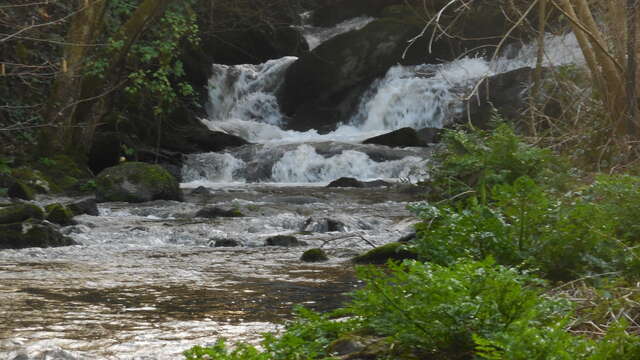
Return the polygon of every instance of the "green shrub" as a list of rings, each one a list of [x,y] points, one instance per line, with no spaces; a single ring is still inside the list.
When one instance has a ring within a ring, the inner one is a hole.
[[[520,137],[515,134],[512,128],[505,124],[500,124],[493,132],[477,131],[470,133],[462,131],[446,131],[443,139],[444,147],[436,156],[436,166],[431,170],[432,178],[432,186],[436,189],[435,193],[442,198],[448,198],[466,192],[476,193],[482,200],[487,200],[488,192],[494,185],[503,184],[512,184],[517,179],[524,176],[530,177],[540,183],[560,184],[567,180],[567,167],[561,159],[553,155],[549,150],[541,149],[525,143]]]
[[[491,339],[504,332],[509,332],[513,325],[525,320],[530,326],[545,326],[553,323],[566,314],[568,307],[566,302],[542,297],[537,285],[542,283],[529,275],[524,275],[514,269],[495,265],[491,259],[482,262],[462,261],[449,267],[407,260],[403,265],[390,264],[392,271],[390,276],[375,268],[361,268],[359,275],[368,283],[363,289],[356,292],[350,310],[363,319],[365,325],[371,328],[378,334],[391,337],[397,347],[408,348],[423,358],[464,358],[460,355],[471,353],[475,346],[473,335]]]

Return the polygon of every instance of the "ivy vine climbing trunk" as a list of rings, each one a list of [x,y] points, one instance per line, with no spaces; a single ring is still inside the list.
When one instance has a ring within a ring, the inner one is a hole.
[[[59,71],[54,82],[47,104],[42,115],[48,125],[40,132],[39,153],[46,154],[61,152],[66,152],[72,140],[71,130],[74,126],[74,118],[81,94],[81,86],[83,79],[83,66],[103,25],[103,18],[105,13],[107,0],[77,0],[77,7],[67,34]]]

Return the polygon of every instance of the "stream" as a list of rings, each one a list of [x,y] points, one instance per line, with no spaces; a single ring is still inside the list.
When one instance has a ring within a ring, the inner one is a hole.
[[[157,201],[142,204],[108,203],[99,204],[100,216],[77,216],[77,224],[61,229],[80,245],[61,248],[38,248],[0,251],[0,359],[17,360],[141,359],[180,359],[183,351],[194,345],[213,344],[218,337],[257,343],[262,332],[279,331],[297,303],[319,311],[334,309],[348,299],[348,293],[359,286],[349,259],[375,246],[395,241],[410,232],[416,220],[407,209],[407,203],[420,200],[420,194],[410,184],[426,178],[432,148],[394,148],[361,144],[362,140],[404,127],[443,127],[464,110],[461,100],[480,78],[535,64],[535,47],[521,46],[517,55],[491,62],[481,58],[463,58],[442,65],[394,66],[365,93],[352,119],[326,134],[284,130],[285,118],[280,112],[276,94],[287,68],[297,59],[289,56],[258,65],[214,65],[214,74],[210,81],[209,118],[202,121],[213,130],[229,132],[247,139],[252,144],[218,153],[187,155],[182,171],[185,202]],[[549,64],[575,62],[568,55],[578,48],[573,36],[549,37],[547,43]],[[364,27],[372,18],[355,18],[332,29],[306,28],[307,39],[313,47],[342,32]],[[370,188],[326,188],[328,183],[341,177],[388,181],[389,186]],[[196,211],[210,205],[239,210],[245,217],[208,219],[195,217]],[[301,247],[264,246],[265,238],[279,234],[294,235],[308,245]],[[322,263],[305,263],[299,260],[304,250],[321,246],[331,259]],[[225,248],[213,246],[219,239],[235,240],[242,246]],[[37,202],[42,205],[71,199],[39,197]]]

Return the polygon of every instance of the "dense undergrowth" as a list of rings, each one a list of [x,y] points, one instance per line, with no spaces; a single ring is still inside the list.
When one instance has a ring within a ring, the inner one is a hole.
[[[280,336],[266,335],[261,350],[247,344],[237,345],[231,351],[222,340],[212,347],[195,347],[184,353],[187,359],[561,359],[607,359],[640,358],[640,340],[637,320],[640,314],[640,294],[634,286],[640,277],[640,255],[637,249],[640,238],[640,177],[625,175],[601,175],[587,177],[550,152],[527,144],[506,125],[498,125],[494,131],[448,131],[432,174],[428,201],[413,204],[411,208],[421,220],[417,228],[417,239],[406,245],[419,259],[388,263],[384,268],[360,267],[359,276],[367,285],[354,293],[350,305],[331,314],[318,314],[301,309]],[[349,355],[340,356],[345,341],[356,347]]]

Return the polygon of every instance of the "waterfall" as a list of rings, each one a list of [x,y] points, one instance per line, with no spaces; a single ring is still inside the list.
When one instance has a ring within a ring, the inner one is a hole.
[[[402,157],[374,157],[371,149],[357,145],[365,139],[404,127],[419,129],[427,127],[442,128],[464,110],[463,101],[480,79],[527,66],[535,66],[537,50],[536,44],[527,44],[504,51],[505,55],[492,61],[482,57],[463,57],[449,63],[391,67],[384,77],[373,82],[362,98],[353,117],[328,134],[320,134],[316,131],[299,132],[282,129],[285,119],[279,110],[276,94],[288,67],[296,61],[295,56],[272,60],[260,65],[215,65],[210,84],[209,119],[203,120],[211,129],[236,134],[255,144],[239,150],[229,150],[223,154],[208,154],[192,155],[187,158],[183,171],[185,181],[305,183],[325,183],[344,176],[356,177],[361,179],[417,177],[420,172],[417,168],[425,168],[428,155],[424,152],[403,153]],[[560,36],[546,35],[544,66],[552,66],[584,62],[574,35],[568,34]],[[372,20],[368,18],[356,18],[340,24],[330,31],[305,28],[310,41],[323,41],[339,33],[364,26]],[[327,144],[341,151],[330,154],[317,150]]]

